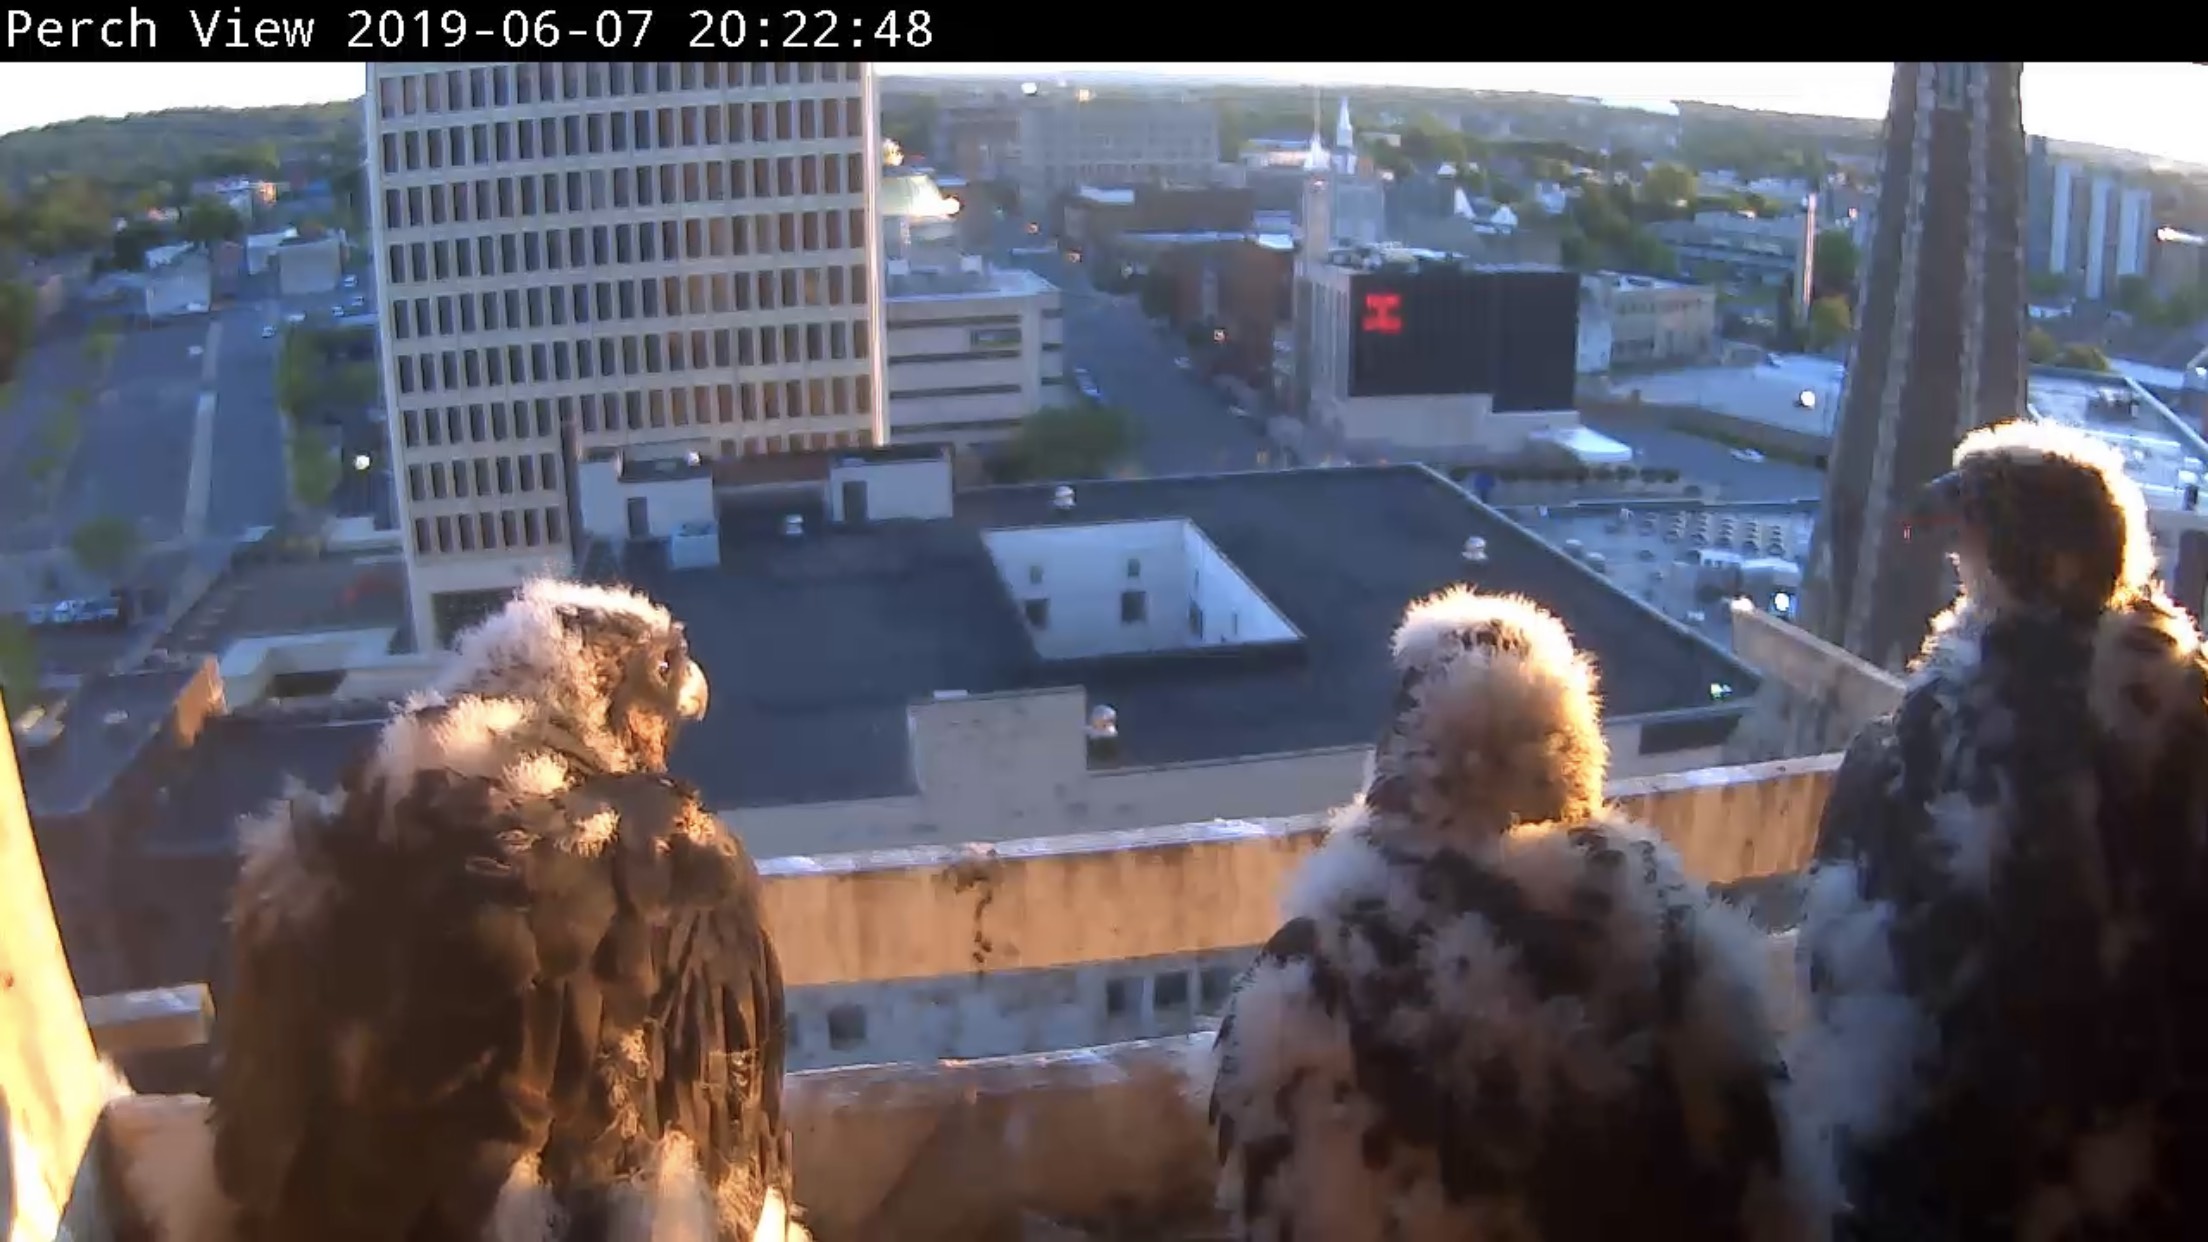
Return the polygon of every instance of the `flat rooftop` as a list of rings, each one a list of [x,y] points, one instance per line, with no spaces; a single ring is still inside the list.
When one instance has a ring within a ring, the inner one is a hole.
[[[2131,477],[2142,487],[2152,508],[2180,507],[2186,482],[2198,481],[2208,457],[2208,444],[2155,397],[2121,373],[2098,374],[2037,366],[2028,375],[2028,401],[2038,417],[2081,429],[2116,446],[2125,456]],[[1841,406],[1844,365],[1815,356],[1775,355],[1759,365],[1694,367],[1630,376],[1613,385],[1620,396],[1636,391],[1644,402],[1695,407],[1788,430],[1829,437]],[[1809,405],[1800,400],[1805,392],[1813,395]]]
[[[1845,367],[1839,362],[1815,356],[1779,354],[1756,366],[1697,366],[1618,377],[1612,387],[1621,395],[1638,391],[1641,400],[1654,404],[1696,407],[1807,434],[1830,435],[1840,406]],[[1813,404],[1806,407],[1799,402],[1802,392],[1813,393]]]
[[[237,564],[221,576],[161,639],[160,645],[172,651],[218,654],[239,640],[291,634],[406,626],[405,563],[395,556],[386,556]]]
[[[1805,565],[1819,502],[1815,500],[1712,502],[1667,499],[1512,508],[1511,514],[1556,547],[1599,570],[1619,588],[1729,649],[1732,630],[1725,601],[1700,592],[1695,565],[1703,548],[1732,552],[1744,558],[1771,558]]]
[[[885,303],[891,307],[908,304],[965,299],[1038,296],[1059,291],[1056,285],[1032,271],[1014,266],[993,266],[979,273],[953,271],[942,274],[942,279],[951,282],[974,282],[973,287],[944,289],[929,287],[926,277],[919,275],[891,278],[892,287],[885,289]]]
[[[1557,612],[1604,668],[1607,709],[1613,718],[1708,706],[1713,681],[1749,690],[1755,676],[1724,654],[1631,604],[1601,578],[1418,466],[1387,466],[1081,483],[1072,515],[1054,511],[1052,486],[989,488],[960,493],[954,518],[840,532],[812,519],[802,540],[780,538],[780,515],[798,507],[779,500],[723,512],[723,567],[710,571],[639,570],[635,579],[681,618],[716,687],[711,714],[682,737],[674,766],[724,807],[886,796],[910,791],[906,706],[941,689],[981,693],[1069,684],[1068,671],[1039,660],[981,536],[990,529],[1171,518],[1190,519],[1304,637],[1299,658],[1271,661],[1121,660],[1083,668],[1077,680],[1119,714],[1121,764],[1149,766],[1371,743],[1395,693],[1386,644],[1408,601],[1463,581],[1531,596]],[[1486,539],[1489,561],[1474,568],[1461,558],[1468,537]]]
[[[174,719],[179,696],[200,670],[195,666],[89,677],[68,700],[58,715],[62,728],[43,745],[15,737],[26,799],[34,818],[87,813]]]

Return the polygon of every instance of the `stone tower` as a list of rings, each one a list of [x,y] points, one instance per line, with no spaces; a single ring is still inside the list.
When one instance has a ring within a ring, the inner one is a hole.
[[[1903,538],[1902,517],[1918,488],[1948,468],[1953,447],[1970,428],[2022,414],[2026,408],[2025,281],[2026,145],[2020,106],[2020,63],[1902,63],[1896,65],[1883,139],[1879,196],[1857,302],[1858,329],[1833,438],[1801,616],[1811,631],[1877,665],[1897,670],[1920,648],[1930,617],[1952,600],[1953,575],[1939,548]]]

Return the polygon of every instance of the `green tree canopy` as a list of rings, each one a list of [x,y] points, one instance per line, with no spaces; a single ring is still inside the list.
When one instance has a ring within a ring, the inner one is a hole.
[[[2043,328],[2033,324],[2026,331],[2026,348],[2029,362],[2034,365],[2042,365],[2050,363],[2058,356],[2061,347],[2054,337]]]
[[[1640,199],[1659,214],[1680,210],[1691,210],[1698,197],[1698,178],[1693,171],[1678,164],[1666,162],[1655,165],[1648,173],[1642,184]]]
[[[114,268],[127,271],[138,271],[144,268],[148,251],[164,243],[168,235],[161,227],[142,220],[133,220],[116,231],[112,239],[109,259]]]
[[[21,281],[0,279],[0,386],[12,382],[22,358],[29,348],[36,315],[36,295],[31,286]]]
[[[40,680],[34,632],[20,616],[0,613],[0,694],[5,696],[10,717],[30,706]]]
[[[289,443],[290,474],[293,497],[300,509],[308,513],[318,513],[330,503],[340,481],[342,464],[321,431],[311,427],[302,427],[295,430]]]
[[[203,247],[244,236],[245,220],[224,201],[209,196],[194,199],[182,212],[179,224],[179,233],[185,241]]]
[[[1815,299],[1810,305],[1807,320],[1807,342],[1812,350],[1822,351],[1835,347],[1842,342],[1853,328],[1852,319],[1847,302],[1836,295]]]
[[[1107,475],[1135,449],[1133,422],[1124,411],[1107,405],[1044,409],[1026,420],[1007,450],[1007,473],[1016,479],[1034,481],[1095,478]]]
[[[1819,296],[1837,296],[1852,298],[1859,272],[1860,255],[1852,237],[1846,229],[1837,228],[1821,231],[1815,241],[1813,283]]]
[[[131,566],[143,546],[136,524],[116,516],[104,515],[87,520],[70,533],[68,543],[70,554],[88,573],[112,583],[120,579]]]
[[[2105,351],[2094,345],[2082,343],[2072,343],[2061,347],[2051,362],[2056,366],[2098,372],[2109,372],[2113,370]]]
[[[1153,266],[1145,272],[1140,288],[1140,303],[1143,314],[1154,319],[1164,319],[1171,315],[1175,299],[1174,285],[1170,273],[1161,268]]]

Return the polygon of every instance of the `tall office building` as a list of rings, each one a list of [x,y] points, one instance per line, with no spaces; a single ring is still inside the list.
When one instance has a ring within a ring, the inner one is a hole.
[[[418,642],[439,644],[535,571],[570,568],[576,552],[575,461],[604,449],[725,457],[879,444],[885,437],[877,202],[881,160],[873,74],[862,63],[595,63],[371,64],[365,106],[385,400]]]
[[[1880,198],[1859,301],[1859,325],[1834,434],[1802,617],[1812,630],[1875,664],[1897,668],[1919,649],[1930,617],[1953,597],[1952,573],[1938,548],[1902,536],[1901,518],[1920,487],[1949,467],[1953,447],[1970,428],[2022,414],[2026,406],[2025,315],[2026,148],[2020,109],[2021,65],[2014,63],[1898,63],[1883,140]]]

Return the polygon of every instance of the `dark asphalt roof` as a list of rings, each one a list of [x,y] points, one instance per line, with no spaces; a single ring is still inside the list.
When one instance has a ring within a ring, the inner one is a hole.
[[[190,667],[88,677],[60,710],[61,730],[42,745],[20,737],[17,744],[26,803],[34,817],[62,817],[87,813],[175,719],[177,699],[199,670]]]
[[[1388,466],[1082,483],[1071,518],[1053,513],[1051,485],[963,491],[951,522],[882,524],[848,533],[811,520],[803,541],[779,539],[775,521],[725,520],[720,571],[638,570],[636,580],[686,622],[694,650],[714,679],[713,711],[683,736],[674,765],[720,805],[755,805],[893,795],[910,791],[905,706],[940,689],[978,693],[1077,683],[1118,712],[1122,764],[1149,765],[1368,743],[1377,735],[1393,692],[1386,643],[1407,602],[1461,581],[1531,596],[1556,612],[1600,663],[1611,718],[1708,706],[1712,681],[1752,689],[1754,673],[1648,613],[1544,543],[1497,517],[1421,467]],[[1071,666],[1038,661],[979,535],[991,528],[1178,517],[1192,520],[1304,636],[1300,656],[1216,660],[1169,656]],[[1471,574],[1460,554],[1469,536],[1485,536],[1490,560]]]
[[[849,533],[812,520],[802,541],[779,537],[780,500],[756,515],[728,514],[720,570],[637,569],[634,579],[681,618],[714,686],[711,714],[682,735],[673,766],[722,807],[885,796],[911,791],[906,706],[941,689],[975,693],[1078,684],[1118,712],[1122,765],[1174,763],[1368,743],[1378,732],[1393,691],[1386,644],[1407,602],[1468,578],[1461,552],[1468,536],[1484,536],[1490,560],[1468,576],[1486,589],[1526,593],[1559,614],[1602,667],[1607,711],[1614,718],[1707,706],[1711,681],[1752,689],[1754,675],[1717,650],[1663,623],[1557,552],[1418,467],[1388,466],[1083,483],[1071,518],[1054,513],[1050,485],[964,491],[952,521],[887,523]],[[1039,661],[980,536],[985,529],[1090,521],[1191,519],[1305,637],[1288,653],[1217,659],[1183,654],[1079,663]],[[229,847],[236,817],[265,805],[288,775],[325,789],[372,738],[385,710],[370,706],[336,716],[255,710],[209,721],[162,830],[146,843],[155,852],[193,853]]]
[[[169,791],[170,810],[143,839],[143,850],[153,856],[230,852],[235,847],[239,817],[263,811],[292,779],[319,790],[334,788],[346,765],[366,752],[392,711],[388,705],[354,702],[323,709],[288,710],[279,706],[259,706],[208,720]]]

